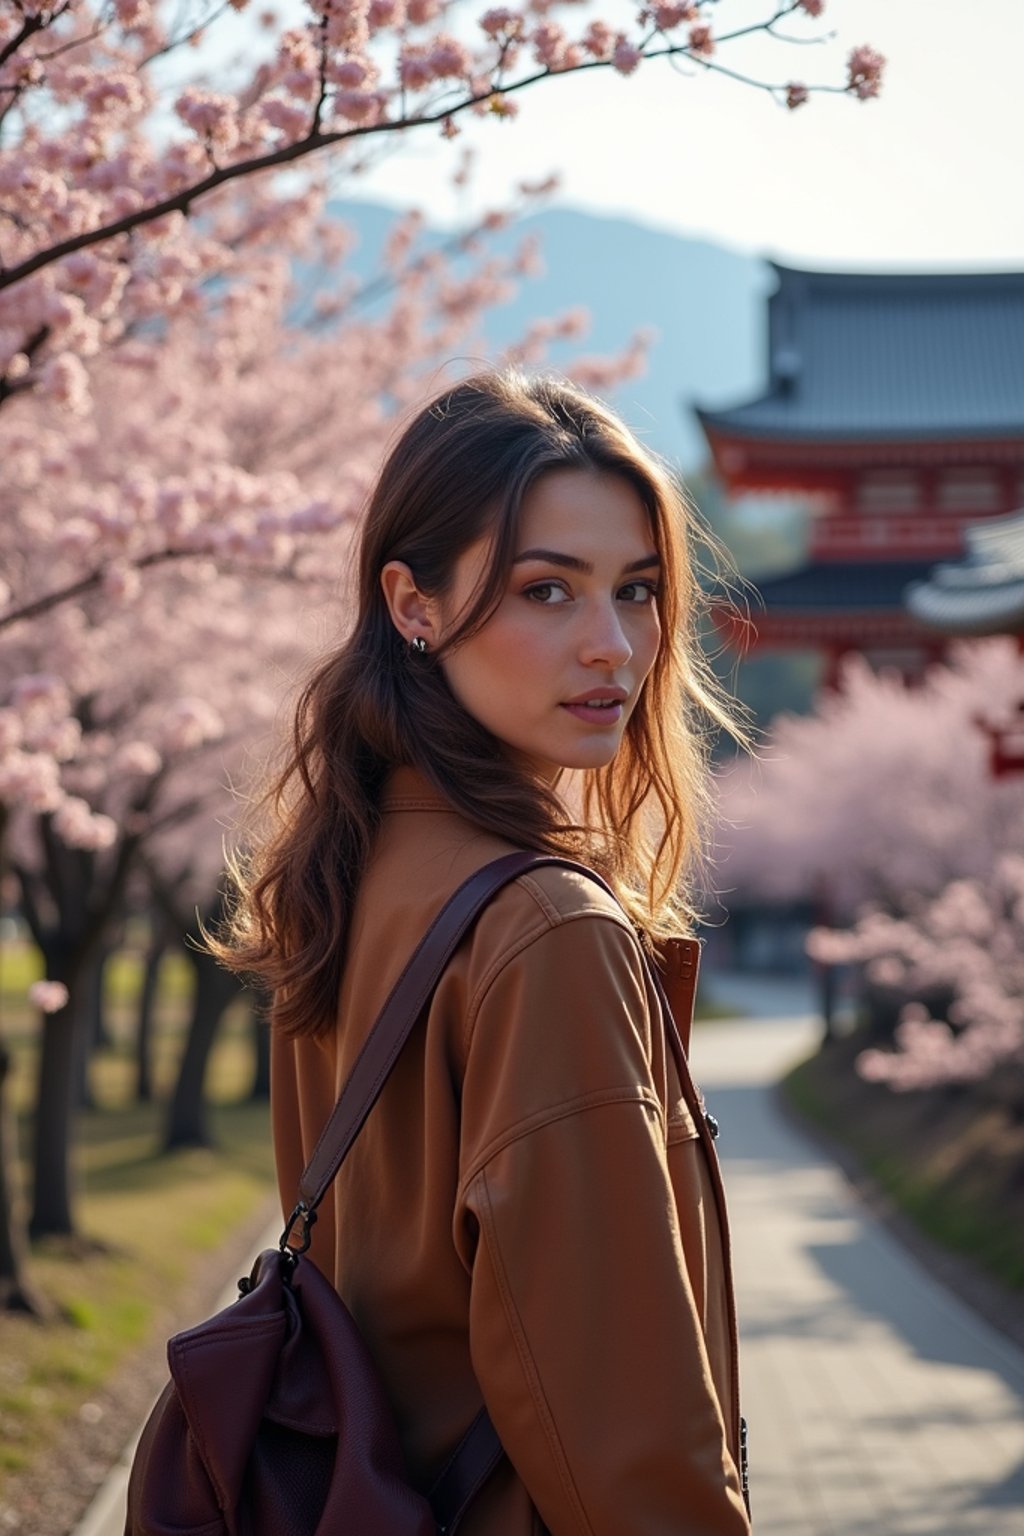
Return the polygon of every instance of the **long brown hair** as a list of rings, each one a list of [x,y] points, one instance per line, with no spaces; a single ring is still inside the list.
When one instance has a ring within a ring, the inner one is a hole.
[[[298,699],[291,755],[262,802],[271,824],[252,852],[232,867],[236,891],[230,923],[211,947],[229,967],[257,976],[273,997],[272,1021],[288,1033],[321,1032],[334,1023],[353,898],[378,825],[380,791],[394,765],[413,764],[468,819],[514,844],[589,859],[612,882],[632,920],[653,940],[684,932],[692,921],[687,888],[704,847],[709,811],[706,745],[708,724],[733,725],[696,638],[703,600],[691,557],[691,510],[670,477],[609,410],[579,389],[554,379],[492,372],[465,379],[436,398],[411,421],[386,459],[361,528],[356,622],[344,643],[320,665]],[[504,594],[516,549],[522,500],[541,475],[567,468],[610,472],[630,482],[646,506],[662,569],[658,601],[664,638],[613,762],[581,775],[581,819],[575,820],[553,790],[517,769],[501,743],[459,704],[440,665],[447,653],[488,621]],[[489,565],[471,611],[428,657],[414,657],[392,623],[379,575],[391,559],[407,563],[423,595],[444,598],[459,554],[485,535],[492,539]]]

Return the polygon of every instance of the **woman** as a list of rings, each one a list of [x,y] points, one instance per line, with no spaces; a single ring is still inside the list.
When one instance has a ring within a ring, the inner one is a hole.
[[[355,627],[306,688],[298,712],[293,759],[276,790],[277,825],[241,885],[230,963],[261,975],[274,995],[273,1122],[282,1198],[290,1211],[301,1170],[390,988],[443,901],[475,869],[515,847],[562,853],[590,862],[615,888],[619,902],[586,876],[550,865],[512,882],[494,899],[454,957],[321,1210],[310,1254],[351,1307],[394,1402],[411,1479],[426,1488],[485,1402],[507,1454],[461,1526],[464,1536],[742,1536],[749,1528],[741,1487],[735,1323],[720,1180],[698,1100],[681,1087],[643,947],[658,960],[683,1033],[688,1031],[696,959],[682,883],[697,855],[706,800],[699,717],[721,719],[693,636],[699,596],[685,545],[685,510],[667,477],[608,410],[566,384],[487,373],[449,389],[415,418],[386,460],[363,527]]]

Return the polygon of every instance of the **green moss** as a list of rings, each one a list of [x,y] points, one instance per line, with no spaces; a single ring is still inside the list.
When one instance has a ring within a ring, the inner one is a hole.
[[[1009,1289],[1024,1290],[1024,1204],[1015,1171],[1018,1137],[1000,1123],[997,1110],[967,1095],[953,1099],[936,1094],[928,1104],[928,1116],[922,1114],[923,1101],[916,1096],[893,1094],[882,1086],[863,1083],[856,1076],[851,1053],[832,1049],[795,1066],[780,1087],[787,1102],[802,1119],[843,1146],[892,1202],[936,1244],[968,1259]],[[979,1139],[972,1133],[979,1115],[993,1120],[981,1154],[956,1156],[958,1139],[967,1148]]]

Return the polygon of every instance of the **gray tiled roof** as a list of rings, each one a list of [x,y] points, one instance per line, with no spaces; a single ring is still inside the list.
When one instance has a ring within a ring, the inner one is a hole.
[[[877,560],[873,561],[843,561],[811,563],[794,571],[753,583],[768,613],[799,613],[852,611],[897,612],[902,609],[905,590],[909,583],[923,579],[930,569],[930,562]],[[753,600],[752,616],[756,626],[758,605],[756,596]]]
[[[908,609],[920,620],[948,633],[975,634],[1018,632],[1024,628],[1024,511],[1010,516],[970,525],[965,530],[967,553],[964,561],[935,566],[927,580],[914,582],[905,595]]]
[[[944,275],[873,275],[803,272],[775,265],[780,287],[769,301],[769,388],[764,395],[728,410],[697,411],[704,426],[749,438],[845,441],[946,437],[1024,436],[1024,273]]]

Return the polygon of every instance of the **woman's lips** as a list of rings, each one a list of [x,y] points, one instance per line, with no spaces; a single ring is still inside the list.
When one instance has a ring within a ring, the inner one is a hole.
[[[575,717],[587,723],[608,726],[617,723],[622,716],[623,701],[612,701],[604,705],[576,703],[564,704],[562,707]]]

